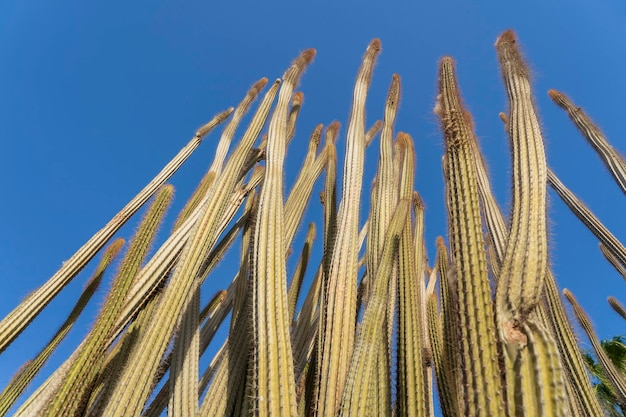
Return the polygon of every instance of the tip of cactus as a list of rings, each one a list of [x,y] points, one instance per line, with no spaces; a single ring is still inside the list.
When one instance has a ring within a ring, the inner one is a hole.
[[[413,201],[415,206],[420,208],[424,208],[424,204],[420,194],[416,191],[414,189],[413,194]]]
[[[307,64],[311,62],[315,56],[316,54],[316,49],[312,48],[308,49],[306,49],[302,54],[301,56],[305,61]]]
[[[454,66],[455,62],[453,58],[449,56],[445,56],[441,58],[440,62],[440,66]]]
[[[554,101],[558,103],[560,103],[564,102],[565,98],[565,95],[554,89],[549,89],[548,92],[549,97]]]
[[[257,93],[266,86],[268,82],[268,78],[264,77],[263,78],[259,80],[253,85],[252,89],[254,90],[255,94],[259,94]]]
[[[517,37],[514,31],[510,29],[505,31],[497,38],[495,45],[497,46],[500,45],[507,43],[511,43],[512,44],[516,42]]]
[[[335,119],[327,128],[327,134],[333,136],[331,137],[335,138],[340,127],[340,122],[339,122],[336,120]]]
[[[375,38],[370,42],[369,47],[370,48],[378,52],[379,51],[380,51],[382,45],[381,42],[379,38]]]
[[[293,94],[292,103],[293,106],[301,106],[303,102],[304,95],[303,92],[297,92]]]

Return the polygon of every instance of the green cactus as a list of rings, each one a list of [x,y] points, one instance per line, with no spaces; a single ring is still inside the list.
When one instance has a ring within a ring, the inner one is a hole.
[[[296,138],[305,94],[294,89],[316,51],[306,49],[268,90],[239,139],[238,128],[268,79],[257,80],[234,111],[229,109],[198,130],[191,142],[119,213],[60,268],[58,272],[0,322],[1,354],[121,227],[160,188],[213,128],[233,113],[216,146],[215,157],[161,244],[144,264],[144,259],[173,189],[162,186],[138,231],[90,333],[67,359],[15,410],[15,416],[160,416],[166,408],[170,416],[434,416],[433,383],[437,386],[443,416],[599,416],[626,407],[626,378],[622,369],[610,360],[583,310],[568,290],[564,293],[594,349],[603,383],[617,403],[608,406],[584,367],[590,356],[581,349],[548,262],[546,188],[550,185],[599,240],[602,254],[626,278],[626,251],[621,243],[548,168],[529,73],[513,31],[504,31],[495,44],[510,108],[500,115],[511,143],[512,193],[508,223],[495,199],[471,115],[462,102],[452,57],[441,59],[436,109],[444,139],[443,171],[448,222],[448,247],[442,237],[436,239],[436,259],[429,265],[425,230],[429,224],[427,207],[414,187],[416,149],[409,133],[394,132],[401,94],[400,76],[393,73],[382,117],[366,131],[366,98],[382,43],[375,38],[366,49],[356,80],[343,162],[337,158],[340,122],[314,126],[304,159],[285,200],[286,157],[289,143]],[[0,415],[6,414],[74,322],[120,244],[119,239],[108,248],[87,289],[59,331],[36,358],[24,366],[0,395]],[[618,184],[624,188],[624,160],[587,116],[563,94],[550,89],[549,96],[566,111],[608,167]],[[201,295],[209,289],[218,263],[237,245],[239,263],[229,285],[201,307]],[[370,190],[364,182],[365,151],[380,132],[378,164]],[[305,214],[317,184],[320,188],[320,215],[312,221]],[[626,311],[615,297],[608,297],[610,306],[625,319]],[[212,358],[200,359],[213,343],[217,350]],[[337,188],[338,170],[343,163],[343,187]],[[288,259],[298,249],[300,259]],[[228,336],[219,339],[221,327]]]

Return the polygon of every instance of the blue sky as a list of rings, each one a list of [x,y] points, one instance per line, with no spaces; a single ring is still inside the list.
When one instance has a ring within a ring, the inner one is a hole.
[[[506,110],[506,97],[501,83],[493,45],[498,34],[509,27],[516,31],[534,74],[535,92],[544,130],[549,165],[621,240],[626,239],[621,215],[625,206],[623,196],[597,157],[562,112],[546,97],[549,87],[565,92],[588,112],[618,149],[625,153],[623,99],[626,95],[626,48],[625,3],[616,0],[526,1],[522,9],[513,2],[461,1],[419,2],[276,2],[269,4],[248,2],[166,1],[140,2],[17,1],[5,0],[0,5],[0,133],[3,145],[0,154],[0,186],[5,197],[0,205],[0,280],[0,316],[6,315],[29,293],[45,282],[92,234],[102,227],[189,140],[195,129],[223,109],[236,104],[257,78],[279,78],[292,59],[305,48],[314,47],[318,53],[299,86],[306,96],[296,135],[287,155],[288,186],[301,161],[314,125],[339,120],[345,134],[353,83],[362,54],[371,38],[380,37],[383,48],[376,68],[368,103],[368,125],[381,118],[385,94],[394,71],[402,77],[402,100],[396,128],[412,134],[417,150],[416,186],[426,203],[426,231],[432,260],[436,235],[446,235],[441,167],[442,139],[433,113],[438,59],[445,55],[454,56],[464,100],[472,112],[498,198],[508,210],[510,166],[508,144],[497,112]],[[550,198],[552,264],[559,286],[570,288],[590,315],[602,339],[624,333],[624,324],[605,302],[609,294],[626,303],[625,284],[599,252],[596,241],[552,192]],[[94,266],[90,265],[0,358],[0,386],[4,385],[21,364],[35,354],[66,317]],[[211,161],[219,131],[210,136],[171,180],[177,190],[169,221],[173,220]],[[98,301],[86,313],[43,372],[48,373],[70,353],[95,319]],[[206,298],[227,284],[235,259],[225,258],[205,292]],[[368,193],[377,158],[377,144],[369,149],[364,193]],[[119,232],[124,238],[133,235],[134,221]],[[293,247],[298,251],[307,230],[302,228]],[[315,197],[308,212],[314,220],[319,208]],[[345,144],[343,134],[337,144],[341,153]]]

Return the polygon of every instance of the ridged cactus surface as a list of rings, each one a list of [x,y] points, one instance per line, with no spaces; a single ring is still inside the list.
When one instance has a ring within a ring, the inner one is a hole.
[[[0,353],[20,344],[19,336],[53,300],[90,263],[128,220],[152,198],[121,261],[115,260],[124,240],[119,238],[108,245],[75,307],[46,346],[18,372],[0,394],[0,415],[6,415],[23,394],[16,416],[258,416],[431,416],[460,417],[601,416],[609,412],[585,367],[588,355],[578,334],[588,337],[602,374],[602,382],[615,399],[612,411],[626,410],[626,374],[607,355],[590,319],[569,290],[559,289],[550,265],[548,193],[552,188],[596,238],[607,261],[626,279],[626,250],[621,242],[550,169],[530,72],[513,31],[505,31],[494,42],[508,108],[499,114],[505,128],[502,140],[510,147],[510,203],[499,205],[478,139],[480,130],[469,110],[474,97],[462,98],[463,64],[446,55],[440,60],[434,112],[440,124],[447,234],[428,241],[429,210],[419,191],[421,182],[441,173],[416,170],[420,154],[415,143],[423,139],[395,129],[403,88],[399,74],[393,74],[380,119],[369,112],[368,95],[383,42],[374,38],[365,50],[352,90],[352,104],[343,133],[339,121],[317,125],[310,134],[303,161],[292,161],[289,145],[307,136],[297,128],[305,104],[306,74],[317,51],[305,49],[276,81],[257,80],[238,105],[211,118],[153,180],[47,280],[0,321]],[[226,125],[215,147],[214,159],[168,230],[159,229],[173,195],[173,185],[164,184],[215,127]],[[550,89],[549,96],[565,111],[604,163],[618,186],[626,193],[626,163],[595,123],[564,94]],[[82,343],[39,387],[27,392],[27,387],[69,331],[88,302],[99,297],[100,312]],[[212,282],[227,251],[238,251],[228,287],[216,289]],[[106,294],[93,293],[111,268],[116,271]],[[607,302],[624,319],[626,311],[616,296]],[[364,160],[371,151],[378,156],[375,162]],[[563,303],[562,290],[573,312]]]

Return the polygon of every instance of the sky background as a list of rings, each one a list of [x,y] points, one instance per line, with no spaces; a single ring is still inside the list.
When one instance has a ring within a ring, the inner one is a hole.
[[[338,120],[343,124],[337,148],[342,156],[354,78],[367,44],[376,36],[383,42],[368,101],[368,125],[381,118],[386,94],[393,72],[402,76],[402,99],[395,129],[412,135],[417,151],[416,187],[426,203],[426,236],[432,261],[435,237],[447,234],[441,170],[442,138],[433,112],[438,59],[447,54],[455,58],[462,95],[474,118],[479,139],[486,156],[497,198],[508,212],[510,175],[508,141],[497,113],[508,108],[493,45],[499,33],[510,28],[516,31],[532,71],[549,164],[557,174],[621,240],[626,239],[623,218],[626,202],[601,162],[560,109],[545,94],[550,87],[564,92],[587,111],[617,149],[626,153],[624,105],[626,94],[626,3],[617,0],[563,1],[527,0],[521,9],[518,2],[459,1],[417,2],[216,2],[202,1],[102,2],[5,0],[0,5],[0,187],[4,191],[0,211],[0,318],[6,315],[28,294],[45,282],[62,264],[142,188],[212,115],[237,104],[256,79],[280,77],[291,61],[305,48],[315,47],[318,54],[299,85],[306,96],[295,136],[287,155],[287,187],[291,186],[315,124]],[[596,240],[551,191],[549,204],[551,261],[559,286],[571,289],[589,314],[601,339],[624,333],[624,322],[608,306],[605,299],[611,294],[626,303],[625,283],[600,254]],[[4,386],[22,363],[37,353],[66,317],[96,264],[90,264],[0,357],[0,386]],[[170,181],[176,188],[176,197],[161,238],[210,164],[221,129],[216,130]],[[108,281],[38,378],[35,387],[70,354],[93,323]],[[239,247],[234,246],[235,257],[225,259],[203,290],[205,299],[229,283]],[[377,161],[377,141],[368,151],[363,195],[368,196]],[[314,193],[306,219],[319,220],[319,203]],[[136,217],[118,233],[129,239],[136,226]],[[293,248],[298,254],[307,229],[303,226],[296,237]]]

